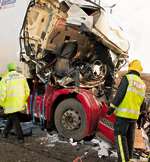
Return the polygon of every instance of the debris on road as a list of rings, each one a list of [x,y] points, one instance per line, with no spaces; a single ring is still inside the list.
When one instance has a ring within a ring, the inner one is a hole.
[[[71,150],[75,152],[73,157],[71,157],[73,162],[77,162],[75,160],[80,159],[81,162],[85,159],[87,160],[91,158],[91,157],[95,159],[99,159],[100,161],[101,162],[101,159],[117,159],[117,154],[112,145],[103,139],[101,137],[97,136],[91,140],[87,141],[88,140],[83,140],[76,142],[73,138],[67,139],[60,137],[56,131],[49,132],[40,130],[40,127],[37,125],[32,125],[31,121],[26,123],[28,124],[24,126],[32,126],[32,136],[27,137],[30,138],[35,139],[35,142],[35,143],[29,144],[31,143],[29,142],[26,143],[28,144],[23,146],[28,147],[33,147],[35,144],[36,143],[39,143],[39,149],[48,150],[46,151],[53,149],[57,149],[60,147],[62,147]],[[145,162],[147,161],[148,153],[140,150],[138,149],[139,150],[136,149],[134,153],[134,156],[141,162]],[[3,129],[5,125],[6,121],[6,120],[0,118],[0,129]],[[142,135],[146,143],[148,139],[147,135],[146,135],[144,130],[141,130]],[[92,150],[93,151],[95,152],[94,156],[93,153],[91,155]],[[62,150],[60,148],[60,153],[59,154],[61,155]],[[147,150],[149,146],[147,144]],[[114,162],[113,160],[110,161]],[[12,141],[11,144],[13,143]]]
[[[106,157],[110,156],[112,154],[110,150],[112,150],[112,148],[111,144],[104,140],[105,139],[99,138],[98,139],[94,139],[90,142],[94,142],[92,143],[99,145],[97,147],[93,147],[91,148],[98,152],[98,156],[99,158]]]
[[[72,146],[77,146],[77,142],[74,142],[73,138],[71,138],[70,137],[69,142]]]
[[[89,152],[83,152],[85,153],[81,156],[74,159],[73,162],[82,162],[83,159],[85,159],[88,153]]]

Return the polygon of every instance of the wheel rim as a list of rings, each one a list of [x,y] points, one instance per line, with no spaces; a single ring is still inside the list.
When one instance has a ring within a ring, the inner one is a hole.
[[[79,113],[74,110],[68,109],[70,110],[65,111],[65,112],[62,117],[62,121],[61,122],[63,127],[68,130],[72,130],[79,129],[81,124],[81,118],[79,114]]]

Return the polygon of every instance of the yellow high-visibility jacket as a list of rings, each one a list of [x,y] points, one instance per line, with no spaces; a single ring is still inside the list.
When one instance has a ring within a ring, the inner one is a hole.
[[[25,77],[21,74],[15,71],[10,71],[12,72],[8,72],[8,73],[5,77],[4,76],[0,82],[0,104],[4,109],[4,113],[7,114],[21,111],[25,109],[25,106],[30,92],[28,84]]]
[[[139,76],[132,74],[128,74],[126,75],[129,83],[126,93],[125,97],[124,98],[120,105],[116,108],[115,112],[116,116],[125,118],[134,119],[138,119],[140,112],[140,108],[142,104],[145,97],[145,93],[146,89],[145,83],[143,82]]]

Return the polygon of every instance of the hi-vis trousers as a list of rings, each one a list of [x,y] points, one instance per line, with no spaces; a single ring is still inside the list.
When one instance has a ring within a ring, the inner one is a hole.
[[[115,146],[117,150],[118,156],[118,162],[127,162],[130,160],[128,159],[132,159],[133,153],[133,149],[135,136],[136,120],[129,119],[118,117],[117,116],[116,121],[114,126],[115,142]]]

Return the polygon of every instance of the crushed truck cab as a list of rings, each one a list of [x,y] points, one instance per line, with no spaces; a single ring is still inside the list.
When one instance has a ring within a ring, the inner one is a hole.
[[[122,29],[118,26],[111,25],[107,16],[106,10],[99,5],[92,2],[83,0],[63,0],[60,2],[56,0],[32,0],[29,4],[20,33],[20,60],[28,65],[31,78],[44,86],[43,91],[40,95],[38,92],[39,87],[34,86],[30,99],[29,106],[33,115],[35,114],[46,123],[46,127],[53,128],[55,127],[62,136],[69,138],[73,137],[76,141],[92,135],[98,130],[104,136],[112,142],[113,142],[113,124],[115,120],[114,116],[109,117],[106,115],[107,107],[106,103],[109,103],[112,95],[116,74],[120,69],[127,62],[129,45],[128,41],[124,36]]]

